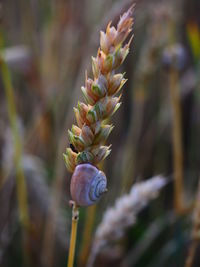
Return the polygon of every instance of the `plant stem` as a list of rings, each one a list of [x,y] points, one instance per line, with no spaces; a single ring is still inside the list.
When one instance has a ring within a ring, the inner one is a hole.
[[[194,216],[193,226],[192,235],[192,241],[190,246],[189,249],[185,264],[185,267],[192,267],[195,255],[198,245],[200,238],[200,179],[199,182],[197,194],[195,207]]]
[[[22,166],[22,147],[19,133],[17,125],[17,121],[16,108],[15,104],[12,84],[9,70],[6,64],[3,60],[4,59],[0,58],[0,69],[3,83],[5,91],[7,104],[8,108],[8,113],[12,131],[14,142],[14,159],[16,170],[16,178],[17,194],[19,209],[20,220],[22,224],[25,228],[27,228],[29,224],[28,208],[27,201],[27,194],[25,178]],[[2,45],[3,41],[2,38],[2,33],[0,33],[0,46],[2,49]]]
[[[22,145],[17,123],[17,114],[14,96],[14,92],[12,84],[11,77],[8,67],[6,63],[0,55],[0,69],[2,80],[3,85],[5,92],[9,118],[12,132],[14,144],[14,154],[13,158],[16,170],[16,185],[17,197],[19,213],[19,217],[22,227],[22,241],[23,245],[24,261],[27,267],[30,263],[30,255],[29,251],[28,244],[29,239],[28,232],[30,228],[30,223],[28,211],[27,194],[27,189],[26,184],[25,177],[22,165]],[[4,43],[2,31],[0,29],[0,46],[1,50],[4,47]]]
[[[196,240],[194,240],[191,245],[189,249],[188,255],[185,263],[185,267],[192,267],[193,262],[194,258],[198,243]]]
[[[174,199],[174,203],[175,209],[178,214],[184,214],[190,211],[193,207],[193,203],[190,205],[185,205],[183,197],[183,188],[184,190],[183,183],[183,151],[182,138],[181,111],[181,107],[180,90],[178,80],[179,82],[179,75],[177,70],[176,70],[172,67],[171,71],[170,72],[170,90],[172,106],[173,116],[173,151],[174,179],[174,187],[175,185],[174,192],[175,194]]]
[[[92,232],[95,219],[96,211],[96,205],[94,205],[92,206],[87,208],[86,218],[85,223],[83,235],[80,252],[78,259],[78,266],[85,266],[86,263],[88,258],[90,248],[92,237]]]
[[[72,202],[72,221],[71,234],[70,243],[68,259],[68,263],[67,267],[73,267],[74,262],[75,250],[76,242],[77,232],[77,228],[79,216],[79,211],[77,206],[75,202]]]

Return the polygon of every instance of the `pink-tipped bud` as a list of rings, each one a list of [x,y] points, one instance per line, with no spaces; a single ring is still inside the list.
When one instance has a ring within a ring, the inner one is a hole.
[[[124,76],[125,75],[120,73],[109,77],[108,94],[109,95],[113,95],[117,93],[125,83],[126,81],[127,80],[123,78]]]
[[[83,150],[85,146],[84,141],[80,136],[74,135],[69,129],[68,131],[69,139],[71,144],[74,146],[77,151],[81,151]]]
[[[65,163],[67,168],[70,172],[73,172],[76,166],[76,163],[77,153],[73,152],[71,148],[67,148],[66,150],[66,154],[63,154]]]
[[[94,156],[91,152],[87,151],[83,151],[79,153],[78,154],[76,160],[76,162],[77,166],[78,164],[89,163],[93,164],[94,160]]]
[[[91,96],[90,92],[89,94],[87,88],[83,86],[82,85],[81,90],[83,94],[83,96],[86,102],[90,105],[94,105],[96,103],[96,99],[95,101],[94,96]]]
[[[94,146],[96,144],[100,144],[105,142],[110,134],[112,130],[115,127],[112,125],[102,125],[98,133],[95,137],[95,138],[93,142]]]
[[[100,31],[100,46],[102,51],[107,55],[109,53],[110,47],[111,45],[107,36],[103,31]]]
[[[91,145],[94,139],[94,135],[92,131],[89,126],[85,125],[84,125],[82,129],[81,136],[82,140],[83,139],[85,146],[87,146]]]
[[[97,80],[93,83],[92,88],[92,92],[98,96],[98,98],[101,98],[105,96],[107,92],[107,82],[106,78],[102,75],[100,75]]]
[[[120,47],[119,47],[115,50],[114,57],[113,69],[115,69],[119,67],[122,63],[128,54],[129,50],[129,46],[128,48],[127,45],[126,46],[122,48]]]
[[[121,96],[119,97],[109,97],[105,100],[105,104],[104,104],[106,108],[106,117],[108,117],[114,114],[114,112],[118,109],[120,104],[119,101],[121,97]]]
[[[79,113],[83,120],[85,120],[87,113],[89,109],[88,105],[86,105],[86,104],[82,102],[78,102],[77,108],[78,106]]]
[[[120,104],[121,103],[118,103],[120,99],[120,97],[105,97],[94,105],[88,112],[86,117],[89,123],[95,123],[100,120],[103,120],[107,118],[113,114],[119,108]]]
[[[132,16],[134,8],[135,5],[132,5],[127,12],[126,12],[121,16],[119,21],[117,25],[117,32],[125,32],[125,33],[130,30],[131,30],[133,24],[133,20]]]
[[[83,126],[85,122],[80,115],[79,110],[77,108],[73,108],[74,110],[75,115],[77,123],[80,128],[82,128],[82,126]]]
[[[92,89],[92,84],[93,86],[94,82],[92,79],[86,77],[85,83],[85,87],[82,86],[81,89],[85,99],[88,104],[93,105],[98,101],[98,95],[96,94],[95,93]]]
[[[104,118],[106,113],[104,112],[106,112],[105,105],[101,102],[103,101],[100,101],[98,102],[89,110],[86,119],[87,117],[87,119],[91,124],[103,119]]]
[[[94,78],[97,78],[99,74],[100,70],[99,72],[99,67],[97,58],[93,57],[92,58],[92,70]]]
[[[106,31],[106,35],[108,39],[110,44],[114,44],[113,43],[116,37],[117,33],[117,31],[114,26],[110,27],[111,23],[112,22],[110,22],[107,27]]]
[[[71,130],[73,134],[79,136],[81,133],[81,128],[77,127],[76,125],[72,125],[72,129]]]
[[[112,71],[113,67],[113,60],[114,62],[113,56],[114,55],[111,54],[107,55],[104,61],[102,72],[102,73],[106,74]]]
[[[112,71],[113,62],[113,58],[112,54],[106,55],[103,51],[99,50],[97,57],[98,65],[100,70],[102,74],[106,74]]]
[[[106,56],[106,54],[102,53],[104,52],[99,49],[98,51],[97,58],[98,66],[101,72],[102,74],[103,72],[103,67]]]
[[[111,150],[110,151],[110,146],[102,146],[92,149],[92,151],[91,151],[94,156],[94,164],[97,164],[103,160],[110,154]]]

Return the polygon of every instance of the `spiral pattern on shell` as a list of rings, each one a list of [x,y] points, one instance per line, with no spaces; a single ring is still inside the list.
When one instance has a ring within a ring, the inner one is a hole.
[[[76,203],[79,206],[89,206],[94,204],[100,199],[101,195],[107,191],[106,187],[107,185],[107,180],[105,174],[94,166],[90,164],[81,164],[77,166],[76,166],[75,170],[72,176],[70,188],[72,198]]]

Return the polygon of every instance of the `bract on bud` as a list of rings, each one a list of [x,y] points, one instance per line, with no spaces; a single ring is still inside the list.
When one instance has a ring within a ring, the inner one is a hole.
[[[102,103],[101,101],[100,101],[96,103],[89,111],[87,115],[87,119],[90,123],[94,123],[98,121],[99,120],[103,119],[105,115],[105,107]]]
[[[91,150],[93,151],[91,151],[94,156],[94,164],[97,164],[103,160],[110,154],[111,150],[110,151],[110,146],[99,146],[101,147],[97,147],[93,149]]]
[[[80,115],[79,110],[77,108],[73,108],[74,110],[75,115],[77,123],[80,128],[82,128],[82,126],[83,126],[85,122],[84,121]]]
[[[73,172],[76,166],[76,163],[77,153],[73,152],[71,148],[67,148],[66,150],[66,154],[63,154],[64,160],[67,167],[70,172]]]
[[[69,139],[71,144],[74,146],[77,151],[81,151],[83,150],[85,145],[83,140],[80,136],[74,135],[69,129],[68,131]]]
[[[117,32],[114,26],[110,27],[111,23],[112,22],[110,22],[107,27],[106,32],[106,34],[108,38],[110,43],[113,44],[114,41],[116,37],[117,33]]]
[[[86,103],[80,102],[78,100],[78,104],[77,107],[80,115],[83,120],[85,120],[87,113],[89,109],[88,105],[84,104]]]
[[[100,31],[100,46],[102,51],[106,54],[107,54],[109,53],[110,43],[108,38],[106,34],[102,31]]]
[[[117,31],[119,32],[123,32],[127,33],[125,32],[130,31],[132,30],[133,20],[132,15],[134,7],[134,5],[132,5],[127,12],[126,12],[121,16],[119,21],[117,25]]]
[[[113,95],[120,91],[120,90],[127,80],[123,78],[124,76],[124,74],[120,74],[120,73],[109,77],[109,79],[108,84],[109,82],[108,89],[108,95]]]
[[[94,146],[96,144],[100,144],[105,142],[110,134],[112,130],[115,127],[112,125],[102,125],[98,133],[95,137],[95,138],[93,142]]]
[[[91,163],[91,165],[94,161],[94,156],[91,152],[87,151],[83,151],[83,152],[78,153],[76,160],[76,164],[79,165],[77,164],[87,163]]]
[[[97,58],[93,57],[92,58],[92,70],[94,78],[97,78],[99,74],[99,69],[98,62]]]
[[[81,132],[81,128],[77,127],[76,125],[72,125],[72,129],[71,130],[73,134],[79,136]]]
[[[94,100],[94,95],[92,96],[89,94],[87,88],[86,89],[83,85],[81,88],[81,90],[82,92],[85,100],[88,104],[93,105],[96,103],[95,98]]]
[[[104,74],[106,74],[110,72],[111,70],[112,72],[113,63],[113,59],[114,61],[113,56],[114,55],[110,54],[108,55],[107,55],[104,61],[102,72]]]
[[[115,69],[120,66],[123,58],[122,55],[121,51],[121,47],[119,46],[118,46],[115,51],[114,53],[114,57],[113,68]]]
[[[97,135],[99,132],[101,128],[101,123],[102,122],[98,121],[97,122],[92,124],[91,127],[94,133],[94,135]]]
[[[100,75],[97,80],[93,83],[92,87],[92,91],[97,95],[99,96],[97,97],[101,97],[100,98],[105,96],[107,92],[107,82],[106,78],[102,75]]]
[[[85,125],[84,125],[82,129],[81,136],[81,137],[84,142],[85,146],[88,146],[92,144],[94,137],[94,135],[92,131],[89,126]]]
[[[110,116],[114,114],[119,107],[120,105],[119,101],[121,97],[121,96],[117,97],[107,97],[106,101],[105,99],[106,116]]]

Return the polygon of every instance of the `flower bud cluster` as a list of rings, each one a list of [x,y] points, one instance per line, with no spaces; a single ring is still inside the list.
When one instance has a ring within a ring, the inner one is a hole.
[[[86,72],[85,85],[81,87],[82,92],[86,103],[78,102],[77,108],[74,109],[77,125],[73,125],[70,131],[68,131],[70,143],[70,148],[67,148],[64,157],[67,168],[72,173],[77,165],[83,163],[90,163],[96,166],[110,154],[110,146],[104,146],[105,142],[113,128],[113,125],[105,125],[105,120],[112,116],[120,106],[120,96],[116,96],[126,81],[122,73],[115,74],[115,70],[122,64],[129,52],[129,48],[132,38],[132,36],[127,44],[123,44],[132,29],[133,21],[132,15],[134,5],[128,11],[123,14],[118,23],[116,28],[109,23],[105,32],[101,31],[100,34],[100,48],[98,49],[97,56],[92,58],[92,67],[93,79],[89,78]]]

